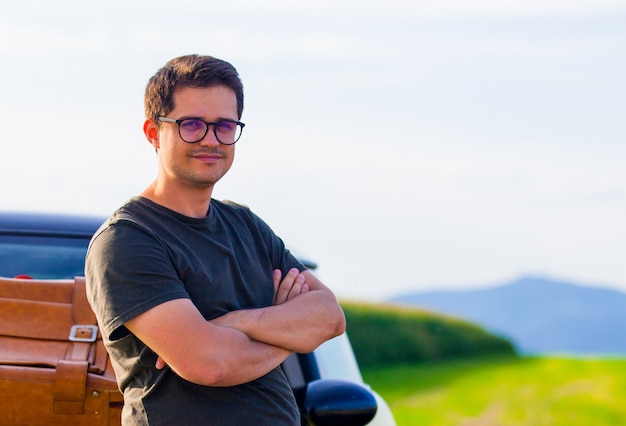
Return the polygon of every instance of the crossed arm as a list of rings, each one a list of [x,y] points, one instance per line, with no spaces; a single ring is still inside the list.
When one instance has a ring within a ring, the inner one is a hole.
[[[262,376],[278,366],[293,352],[310,352],[325,341],[345,332],[345,317],[334,295],[309,271],[299,272],[293,268],[283,278],[279,271],[274,271],[275,297],[273,306],[232,312],[207,322],[189,299],[177,299],[162,304],[138,316],[125,324],[128,329],[160,356],[160,363],[167,363],[175,372],[188,381],[209,386],[231,386],[247,382]]]

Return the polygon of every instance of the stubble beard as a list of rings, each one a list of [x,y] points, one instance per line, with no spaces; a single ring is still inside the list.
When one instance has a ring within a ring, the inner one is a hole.
[[[198,189],[207,189],[211,188],[224,176],[225,172],[213,173],[206,175],[202,175],[190,169],[181,169],[179,168],[173,171],[176,178],[179,182],[183,182],[186,186]]]
[[[216,170],[210,170],[204,173],[199,172],[192,167],[187,167],[173,166],[172,173],[173,177],[178,181],[191,188],[200,189],[206,189],[213,188],[216,183],[227,173],[230,168],[229,165],[225,170],[223,166],[216,167]]]

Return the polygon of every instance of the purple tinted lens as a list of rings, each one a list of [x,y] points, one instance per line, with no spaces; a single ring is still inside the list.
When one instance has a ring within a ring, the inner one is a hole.
[[[215,124],[215,133],[218,139],[222,143],[227,144],[231,144],[235,142],[239,139],[241,132],[241,127],[238,123],[230,121],[222,121]]]
[[[203,138],[207,128],[207,126],[202,120],[188,119],[190,120],[185,120],[180,123],[180,135],[182,139],[188,142],[195,142]]]

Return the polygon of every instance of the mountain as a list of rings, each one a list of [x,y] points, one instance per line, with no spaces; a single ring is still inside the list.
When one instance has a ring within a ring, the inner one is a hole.
[[[481,325],[491,332],[510,339],[521,353],[565,353],[585,355],[597,354],[616,355],[626,355],[626,293],[610,289],[591,287],[539,277],[523,277],[515,281],[493,288],[462,291],[421,292],[393,297],[392,303],[415,306],[463,318]]]

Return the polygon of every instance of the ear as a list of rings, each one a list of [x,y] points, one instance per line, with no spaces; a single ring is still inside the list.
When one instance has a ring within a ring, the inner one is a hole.
[[[148,141],[155,149],[159,149],[159,129],[156,124],[152,119],[146,119],[143,126],[144,135],[145,135]]]

